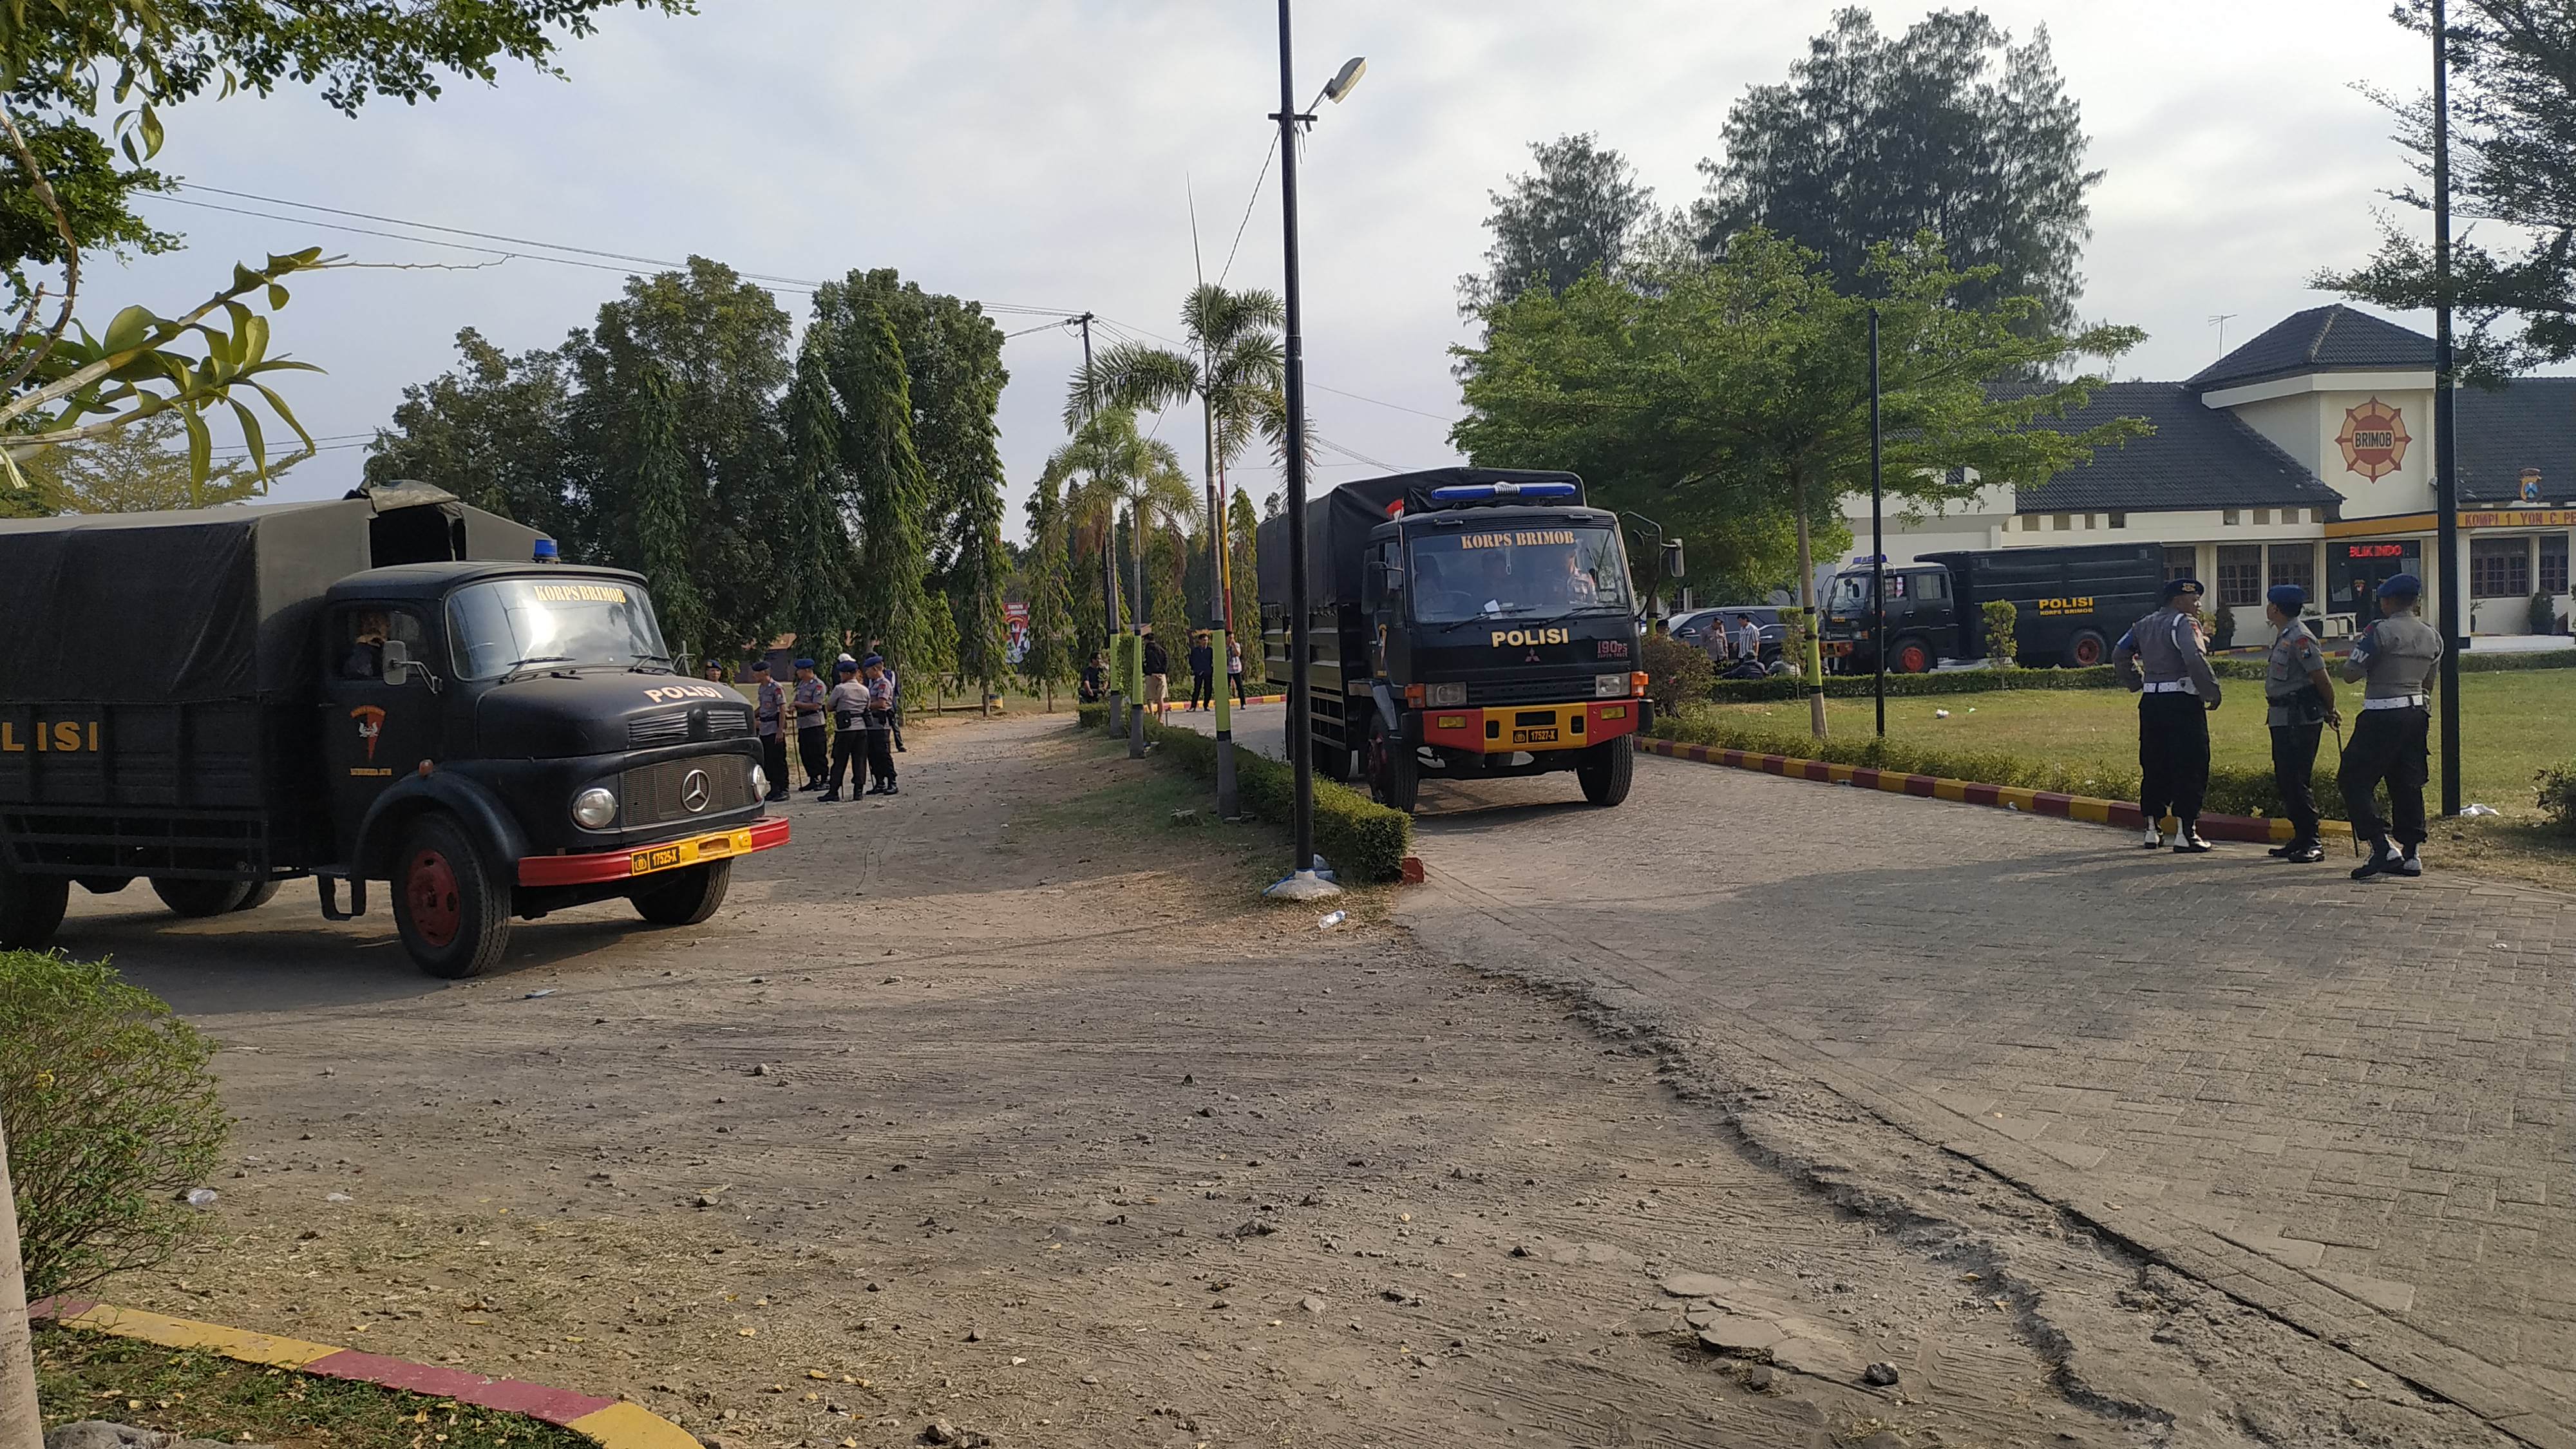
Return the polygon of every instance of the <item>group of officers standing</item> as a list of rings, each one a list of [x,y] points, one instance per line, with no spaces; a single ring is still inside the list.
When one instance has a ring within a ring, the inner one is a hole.
[[[2389,578],[2376,592],[2380,617],[2358,635],[2341,667],[2342,680],[2365,682],[2360,716],[2339,757],[2338,779],[2355,839],[2370,844],[2369,858],[2351,873],[2356,880],[2382,875],[2421,876],[2419,849],[2425,837],[2430,687],[2444,647],[2440,635],[2416,613],[2423,584],[2411,573]],[[2147,850],[2166,846],[2163,821],[2173,816],[2172,851],[2198,853],[2214,848],[2198,831],[2212,758],[2207,714],[2219,707],[2221,690],[2209,663],[2200,623],[2204,587],[2187,576],[2165,583],[2162,606],[2132,627],[2114,649],[2113,662],[2124,685],[2139,695],[2141,796]],[[2295,837],[2269,854],[2303,864],[2325,859],[2311,781],[2323,729],[2343,723],[2323,651],[2300,617],[2308,596],[2298,584],[2280,584],[2267,595],[2266,616],[2274,631],[2264,685],[2276,788]],[[2379,813],[2377,791],[2386,786],[2389,816]]]
[[[800,786],[823,802],[839,802],[844,778],[850,781],[853,797],[898,794],[893,754],[902,749],[899,687],[891,665],[877,652],[859,660],[845,652],[834,663],[835,682],[826,688],[811,657],[795,659],[793,683],[774,680],[766,658],[751,665],[757,688],[754,716],[773,802],[789,798],[785,731],[795,729],[805,781]]]

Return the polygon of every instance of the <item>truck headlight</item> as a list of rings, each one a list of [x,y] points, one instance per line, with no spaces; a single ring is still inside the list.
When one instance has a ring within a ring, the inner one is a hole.
[[[1468,690],[1464,682],[1431,684],[1426,687],[1426,698],[1428,706],[1434,708],[1459,708],[1466,706]]]
[[[755,800],[764,797],[769,793],[768,782],[763,767],[757,763],[753,763],[750,768],[750,794]]]
[[[571,814],[577,824],[589,829],[603,829],[615,822],[619,802],[614,791],[604,786],[593,786],[580,791],[572,799]]]
[[[1630,693],[1630,675],[1623,673],[1596,675],[1594,683],[1596,697],[1605,698],[1624,697]]]

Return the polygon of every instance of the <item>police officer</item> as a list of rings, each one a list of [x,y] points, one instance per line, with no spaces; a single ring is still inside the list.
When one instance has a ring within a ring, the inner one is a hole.
[[[2293,839],[2267,853],[2299,864],[2324,860],[2312,785],[2314,764],[2323,726],[2342,722],[2334,704],[2334,690],[2319,644],[2299,618],[2307,597],[2304,587],[2287,583],[2273,586],[2267,593],[2266,617],[2277,632],[2268,656],[2265,691],[2276,791],[2294,830]]]
[[[2341,669],[2344,680],[2367,680],[2362,713],[2340,760],[2339,780],[2355,835],[2371,842],[2371,857],[2351,873],[2356,881],[2387,873],[2415,878],[2423,873],[2417,851],[2426,834],[2423,791],[2427,776],[2428,703],[2432,676],[2444,649],[2440,634],[2414,612],[2421,593],[2421,579],[2403,572],[2386,580],[2376,592],[2381,617],[2359,635]],[[2374,791],[2385,780],[2394,823],[2378,815]]]
[[[771,784],[765,800],[775,802],[788,800],[790,788],[783,722],[786,710],[786,691],[771,676],[772,665],[766,657],[754,661],[751,668],[757,687],[755,727],[762,750],[764,771]]]
[[[860,665],[846,658],[835,662],[835,683],[827,695],[833,729],[827,790],[817,797],[819,803],[840,802],[844,775],[854,775],[852,799],[865,789],[868,763],[863,740],[869,704],[868,687],[857,679]]]
[[[2214,847],[2196,832],[2207,785],[2211,751],[2206,714],[2220,707],[2220,687],[2208,664],[2198,624],[2204,589],[2196,579],[2176,578],[2164,584],[2162,607],[2134,624],[2114,648],[2113,663],[2119,680],[2139,696],[2141,791],[2140,807],[2145,823],[2144,849],[2164,845],[2160,821],[2170,812],[2178,822],[2171,849],[2177,852],[2205,853]]]
[[[815,672],[815,661],[808,656],[794,660],[795,682],[790,706],[797,726],[800,760],[806,779],[799,790],[811,792],[824,789],[827,767],[827,735],[825,714],[828,690]]]

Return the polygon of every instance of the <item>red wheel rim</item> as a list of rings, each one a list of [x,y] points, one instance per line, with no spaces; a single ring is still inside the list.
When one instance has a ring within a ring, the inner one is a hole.
[[[458,934],[461,919],[459,890],[454,870],[439,851],[425,849],[415,853],[407,865],[404,884],[407,913],[416,934],[426,945],[436,948],[450,944]]]
[[[2099,664],[2102,654],[2102,649],[2098,640],[2086,639],[2078,642],[2076,649],[2078,663],[2087,666]]]
[[[1919,645],[1908,645],[1900,648],[1898,664],[1901,672],[1923,672],[1927,666],[1926,653]]]

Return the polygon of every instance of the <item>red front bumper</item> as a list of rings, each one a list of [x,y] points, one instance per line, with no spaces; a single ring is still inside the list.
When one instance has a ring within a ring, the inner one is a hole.
[[[1640,728],[1648,702],[1633,697],[1606,701],[1420,711],[1422,740],[1425,745],[1474,753],[1545,752],[1581,748],[1633,733]]]
[[[527,887],[577,885],[624,879],[752,853],[787,844],[791,826],[785,817],[769,816],[742,827],[657,844],[604,853],[526,857],[518,862],[518,884]]]

